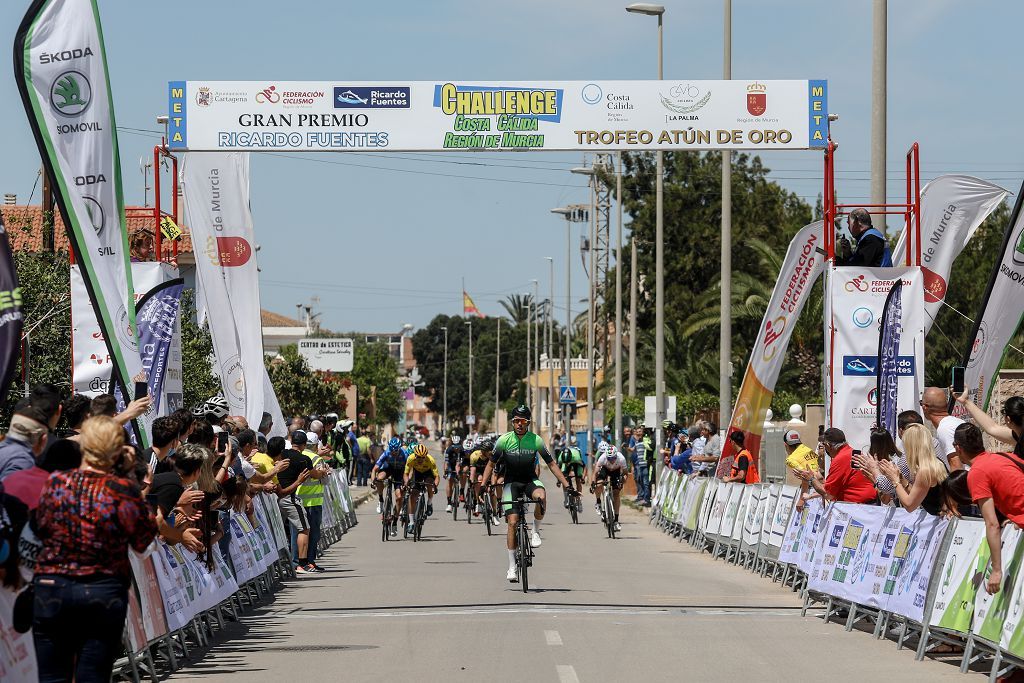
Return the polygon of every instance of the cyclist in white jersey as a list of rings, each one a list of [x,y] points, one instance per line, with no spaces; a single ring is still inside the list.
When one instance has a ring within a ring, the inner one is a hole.
[[[610,480],[615,518],[615,530],[620,531],[619,516],[621,496],[621,491],[627,475],[627,463],[625,458],[615,446],[609,446],[599,458],[595,464],[595,475],[594,482],[591,488],[595,492],[599,507],[603,491],[603,485]]]

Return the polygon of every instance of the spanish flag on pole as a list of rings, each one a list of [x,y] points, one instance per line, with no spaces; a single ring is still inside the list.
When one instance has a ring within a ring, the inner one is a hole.
[[[480,318],[486,317],[479,310],[467,292],[463,289],[463,293],[464,315],[474,315]]]

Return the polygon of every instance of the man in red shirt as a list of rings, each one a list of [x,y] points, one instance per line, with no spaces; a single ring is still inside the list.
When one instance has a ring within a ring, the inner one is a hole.
[[[992,570],[986,583],[986,589],[991,594],[998,593],[1002,581],[1001,528],[998,512],[1018,526],[1024,526],[1024,461],[1013,454],[988,452],[984,450],[982,433],[975,424],[964,423],[957,426],[953,436],[953,445],[960,460],[970,466],[967,481],[972,500],[979,506],[986,525],[986,536],[991,553]]]
[[[832,458],[826,479],[822,482],[818,473],[807,470],[793,470],[796,476],[810,484],[817,492],[830,501],[861,503],[872,503],[876,501],[877,493],[872,484],[864,474],[852,466],[852,447],[847,444],[844,432],[837,428],[829,428],[823,433],[822,439],[826,453]]]

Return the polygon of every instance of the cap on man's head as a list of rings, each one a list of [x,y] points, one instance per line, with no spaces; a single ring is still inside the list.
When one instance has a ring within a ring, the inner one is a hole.
[[[319,444],[319,437],[317,433],[312,431],[305,432],[306,437],[306,441],[307,445],[314,447]]]
[[[833,427],[825,430],[822,436],[823,441],[832,444],[839,444],[846,443],[846,438],[845,434],[841,429]]]
[[[291,436],[291,440],[293,445],[298,445],[302,446],[306,445],[307,441],[307,433],[302,430],[295,430]]]
[[[783,438],[785,444],[791,446],[799,445],[803,442],[800,435],[795,429],[790,429],[785,432]]]

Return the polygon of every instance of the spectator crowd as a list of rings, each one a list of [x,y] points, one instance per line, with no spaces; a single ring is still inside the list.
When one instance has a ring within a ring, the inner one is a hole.
[[[340,421],[337,414],[292,418],[286,438],[270,435],[274,422],[267,412],[255,430],[241,416],[229,416],[226,399],[215,396],[193,410],[182,409],[152,421],[147,449],[136,447],[131,422],[151,409],[150,398],[136,399],[119,411],[114,396],[74,396],[62,401],[56,387],[40,384],[16,404],[7,433],[0,442],[0,585],[19,594],[12,617],[14,630],[23,633],[31,629],[41,681],[108,680],[116,658],[121,655],[131,576],[129,550],[144,556],[155,538],[186,547],[212,569],[217,549],[230,567],[227,531],[231,512],[247,515],[256,526],[252,498],[261,492],[275,495],[290,532],[292,561],[297,575],[324,571],[318,562],[325,477],[334,469],[359,476],[361,449],[368,459],[372,447],[369,435],[357,436],[352,421]]]

